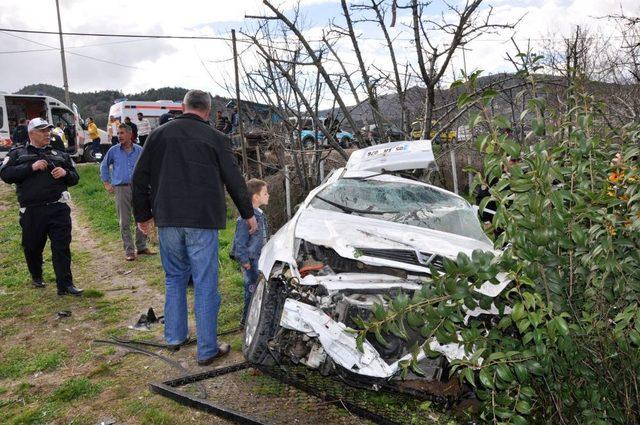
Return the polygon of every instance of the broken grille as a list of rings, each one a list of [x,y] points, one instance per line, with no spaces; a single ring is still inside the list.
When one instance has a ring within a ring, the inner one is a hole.
[[[385,259],[423,267],[429,267],[424,264],[434,254],[426,252],[419,252],[423,257],[423,262],[420,261],[415,251],[411,250],[376,249],[374,248],[355,248],[363,254],[361,255]],[[443,256],[436,255],[429,264],[438,270],[443,270]]]

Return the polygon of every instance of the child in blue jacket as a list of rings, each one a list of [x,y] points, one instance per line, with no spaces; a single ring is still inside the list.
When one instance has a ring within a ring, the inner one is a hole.
[[[251,196],[254,213],[258,226],[256,233],[250,234],[246,221],[238,216],[235,235],[232,247],[232,256],[242,265],[244,281],[244,305],[241,323],[241,327],[244,327],[252,295],[254,292],[259,275],[258,262],[263,247],[267,241],[268,229],[266,216],[260,207],[268,205],[269,195],[266,182],[256,179],[250,179],[247,183],[248,192]]]

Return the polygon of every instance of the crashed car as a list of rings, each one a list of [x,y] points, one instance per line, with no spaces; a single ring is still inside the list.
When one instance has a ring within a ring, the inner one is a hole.
[[[366,339],[361,350],[357,347],[354,318],[370,318],[375,304],[386,306],[392,298],[402,292],[410,295],[428,281],[432,268],[442,270],[444,258],[455,259],[460,251],[470,256],[475,249],[494,252],[492,243],[483,232],[476,209],[458,195],[415,179],[407,172],[433,167],[435,162],[430,140],[380,144],[353,152],[345,167],[333,171],[322,184],[310,193],[291,220],[280,229],[265,246],[259,261],[260,278],[251,302],[245,329],[243,352],[249,362],[266,365],[287,360],[319,370],[323,375],[336,375],[355,385],[378,388],[392,380],[400,380],[401,364],[412,357],[409,347],[422,338],[418,332],[407,340],[385,334],[386,344],[381,344],[374,337]],[[420,352],[417,360],[424,375],[412,377],[433,383],[445,377],[449,362],[466,356],[464,348],[456,343],[441,344],[433,338],[428,342],[430,350],[442,354],[436,360]],[[501,282],[497,285],[487,282],[478,291],[495,298],[509,282]],[[468,310],[468,316],[499,315],[494,306],[489,310]]]

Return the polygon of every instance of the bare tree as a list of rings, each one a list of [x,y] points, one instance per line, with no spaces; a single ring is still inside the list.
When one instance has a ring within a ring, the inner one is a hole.
[[[402,80],[392,39],[389,32],[385,19],[387,8],[384,7],[384,0],[370,0],[370,4],[353,5],[353,9],[358,10],[373,11],[375,17],[372,21],[376,23],[382,31],[389,54],[393,73],[392,84],[397,95],[401,110],[400,128],[407,133],[409,133],[409,115],[406,100],[407,79]],[[391,6],[392,12],[392,19],[391,26],[395,26],[395,22],[397,3],[394,1]],[[352,43],[356,46],[358,40],[352,37]],[[346,15],[348,13],[343,4],[343,9]],[[369,21],[366,17],[364,20]]]
[[[267,0],[262,1],[275,15],[298,39],[304,48],[308,56],[313,62],[322,76],[324,81],[339,105],[343,115],[353,130],[355,136],[360,144],[364,145],[365,142],[360,133],[357,126],[353,120],[349,111],[336,86],[325,68],[320,61],[316,52],[310,45],[304,36],[294,23],[290,20],[278,9]],[[324,126],[317,126],[324,129]]]
[[[517,23],[492,23],[492,7],[483,15],[479,9],[482,0],[466,1],[463,6],[458,6],[452,3],[446,2],[448,14],[441,14],[441,18],[437,20],[424,17],[425,10],[429,3],[424,4],[416,0],[412,0],[407,7],[411,9],[413,35],[417,58],[419,75],[426,87],[425,110],[423,120],[423,138],[427,138],[431,132],[435,105],[435,92],[450,64],[455,52],[483,34],[506,28],[514,28]],[[437,42],[427,35],[431,31],[435,31],[445,36],[444,40]]]

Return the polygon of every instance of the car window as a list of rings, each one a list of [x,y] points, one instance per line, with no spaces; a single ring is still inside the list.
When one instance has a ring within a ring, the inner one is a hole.
[[[63,122],[67,126],[73,126],[75,123],[75,119],[73,114],[69,111],[62,109],[52,109],[52,115],[53,125],[57,125],[58,122]]]
[[[2,128],[4,124],[3,119],[4,121],[3,109],[4,108],[0,107],[0,128]]]
[[[352,210],[351,214],[363,216],[451,233],[489,243],[489,240],[483,231],[474,209],[463,199],[431,187],[407,181],[384,181],[372,179],[363,180],[353,179],[339,179],[333,184],[324,189],[310,203],[311,207],[341,212],[345,212],[345,208]]]

